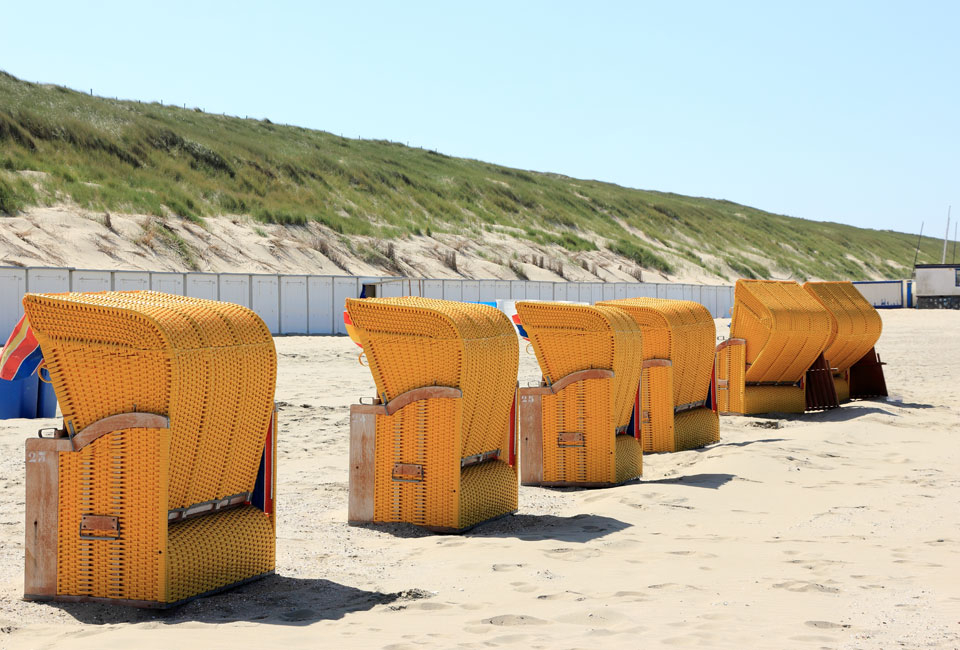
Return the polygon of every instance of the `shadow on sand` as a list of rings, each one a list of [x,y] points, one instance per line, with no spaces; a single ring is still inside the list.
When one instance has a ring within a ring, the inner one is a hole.
[[[96,625],[153,622],[164,624],[176,624],[186,622],[217,624],[245,621],[277,625],[303,626],[323,620],[335,620],[353,612],[369,610],[376,606],[430,597],[431,593],[416,589],[395,593],[368,591],[317,578],[298,578],[276,575],[272,575],[207,598],[199,598],[177,607],[166,610],[152,610],[98,603],[44,603],[37,606],[57,607],[81,623]]]
[[[717,489],[736,478],[736,475],[723,473],[704,473],[702,474],[697,474],[642,481],[644,485],[660,484],[677,485],[683,485],[693,487],[713,489]]]
[[[461,533],[463,537],[490,538],[503,538],[512,537],[527,541],[551,539],[572,542],[586,542],[629,527],[630,524],[605,516],[586,514],[567,516],[523,514],[509,514],[480,524]],[[436,536],[436,533],[412,524],[398,523],[359,524],[358,527],[367,528],[399,538],[411,538]],[[577,488],[561,488],[567,490]]]
[[[515,538],[525,541],[555,540],[576,543],[585,543],[628,528],[630,524],[611,517],[593,514],[580,514],[569,516],[520,514],[498,519],[476,527],[467,533],[467,537],[488,538]]]

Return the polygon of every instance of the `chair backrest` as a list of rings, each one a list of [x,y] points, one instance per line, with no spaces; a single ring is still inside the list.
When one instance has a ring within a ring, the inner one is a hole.
[[[743,280],[737,280],[731,328],[731,338],[746,339],[746,382],[798,382],[826,347],[831,335],[830,316],[826,309],[795,281]]]
[[[818,302],[828,310],[831,320],[831,337],[824,354],[830,365],[842,372],[847,370],[874,347],[882,332],[882,321],[878,312],[863,296],[851,282],[807,282],[803,286]]]
[[[405,392],[427,386],[446,386],[462,390],[463,409],[462,458],[499,448],[509,425],[509,415],[516,388],[519,358],[518,341],[513,327],[506,315],[491,306],[416,297],[390,298],[347,299],[346,306],[367,359],[381,400],[386,403]]]
[[[517,312],[528,335],[546,381],[552,383],[574,372],[590,369],[605,369],[613,371],[614,392],[613,398],[615,422],[619,428],[629,422],[642,368],[642,338],[640,328],[625,311],[612,307],[550,302],[521,302],[516,303]]]
[[[640,297],[607,301],[596,304],[621,309],[628,313],[642,329],[643,359],[669,359],[672,363],[674,378],[673,393],[675,406],[701,401],[707,398],[712,375],[716,341],[716,330],[714,321],[709,311],[701,304],[690,301]]]
[[[169,454],[168,509],[180,508],[253,490],[272,412],[276,377],[276,354],[270,331],[253,311],[237,305],[148,291],[88,293],[28,294],[24,297],[25,312],[40,344],[68,428],[78,431],[104,417],[135,411],[166,415],[170,418],[171,438]]]

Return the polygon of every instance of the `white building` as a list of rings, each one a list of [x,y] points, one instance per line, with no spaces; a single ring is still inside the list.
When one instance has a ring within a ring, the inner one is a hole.
[[[960,264],[922,264],[915,267],[917,307],[923,309],[960,309]]]

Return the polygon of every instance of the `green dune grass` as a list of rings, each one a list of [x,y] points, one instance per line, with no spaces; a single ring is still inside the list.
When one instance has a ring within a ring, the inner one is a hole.
[[[854,279],[909,276],[917,236],[781,216],[726,201],[626,188],[614,184],[519,170],[382,141],[345,139],[326,132],[151,103],[104,99],[57,86],[32,84],[0,72],[0,212],[11,214],[32,205],[74,202],[82,208],[178,217],[198,222],[215,215],[248,215],[263,222],[295,226],[316,221],[345,236],[368,235],[390,240],[415,234],[504,232],[540,245],[557,245],[574,252],[606,248],[642,267],[670,273],[682,259],[719,276]],[[925,237],[920,261],[938,261],[939,242]]]

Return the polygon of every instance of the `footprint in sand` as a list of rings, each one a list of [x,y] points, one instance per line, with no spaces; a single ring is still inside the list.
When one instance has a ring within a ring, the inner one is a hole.
[[[583,600],[582,594],[578,592],[567,591],[550,594],[542,594],[537,596],[537,600],[574,600],[578,601]]]
[[[596,549],[578,549],[566,547],[562,548],[551,549],[543,553],[549,558],[570,561],[578,561],[593,558],[600,554],[600,551]]]
[[[806,621],[804,624],[807,626],[819,629],[843,629],[852,627],[848,624],[840,624],[832,622],[826,621]]]
[[[492,570],[495,572],[502,572],[513,571],[523,567],[527,565],[523,564],[516,564],[502,563],[492,565]]]
[[[628,620],[627,616],[615,610],[598,610],[592,610],[580,611],[560,617],[557,621],[565,623],[600,628],[618,624]]]
[[[775,588],[784,589],[793,592],[811,592],[834,593],[840,593],[840,589],[822,584],[805,581],[788,581],[772,585]]]
[[[407,605],[407,609],[416,609],[428,611],[447,609],[452,606],[448,604],[435,602],[421,602]]]
[[[548,621],[527,615],[505,614],[482,620],[481,623],[498,626],[514,626],[537,625],[543,625]]]

